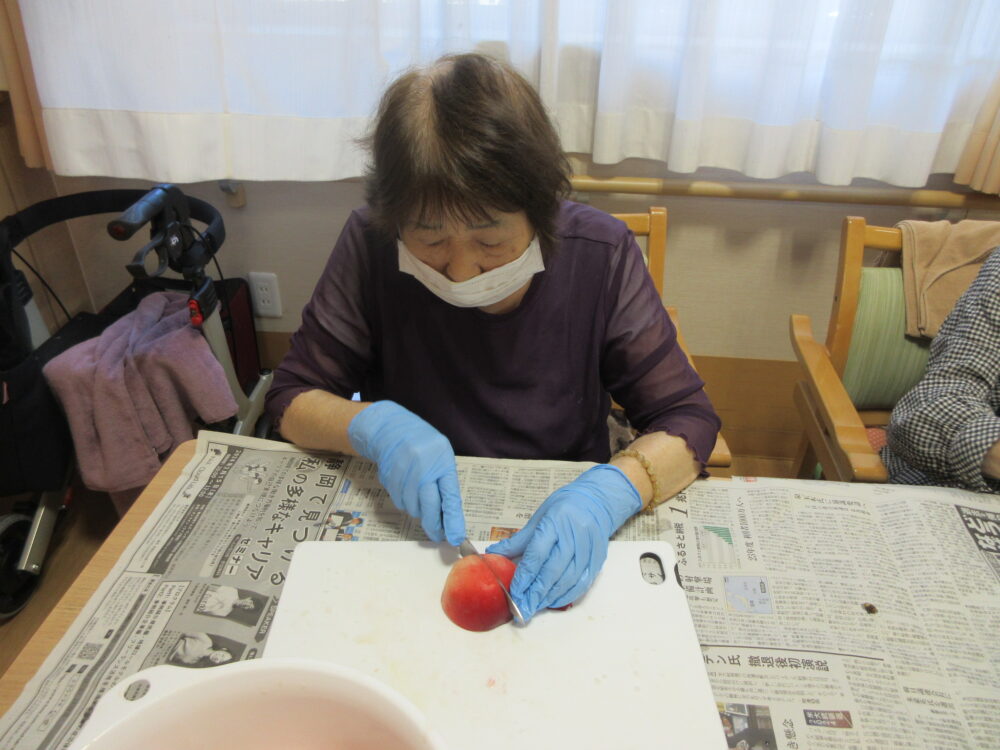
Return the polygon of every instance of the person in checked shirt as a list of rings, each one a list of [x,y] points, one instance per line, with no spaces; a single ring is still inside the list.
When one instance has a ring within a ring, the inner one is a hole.
[[[1000,493],[1000,323],[1000,248],[996,248],[986,260],[975,280],[960,298],[931,343],[930,354],[924,376],[894,407],[887,430],[888,445],[880,452],[892,483],[931,485],[960,488],[983,493]]]

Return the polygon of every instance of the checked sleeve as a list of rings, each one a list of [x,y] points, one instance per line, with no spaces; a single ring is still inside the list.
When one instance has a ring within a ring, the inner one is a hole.
[[[1000,249],[996,249],[984,263],[977,277],[957,303],[932,342],[926,371],[921,381],[897,403],[887,428],[888,447],[882,453],[892,482],[958,487],[979,492],[1000,492],[1000,481],[982,475],[981,465],[987,452],[1000,438],[1000,338]]]

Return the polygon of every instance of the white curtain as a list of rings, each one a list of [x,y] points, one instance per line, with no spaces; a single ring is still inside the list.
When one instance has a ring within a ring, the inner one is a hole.
[[[634,157],[661,161],[665,170],[686,174],[704,166],[731,169],[751,177],[774,178],[805,171],[826,184],[842,185],[863,177],[903,186],[922,186],[932,172],[953,172],[979,107],[1000,67],[1000,3],[996,0],[169,0],[22,0],[21,7],[55,172],[66,175],[102,175],[184,183],[225,178],[252,180],[331,180],[360,175],[365,161],[354,140],[364,131],[384,84],[408,65],[428,62],[447,52],[478,50],[509,60],[536,83],[561,132],[565,148],[609,165]]]

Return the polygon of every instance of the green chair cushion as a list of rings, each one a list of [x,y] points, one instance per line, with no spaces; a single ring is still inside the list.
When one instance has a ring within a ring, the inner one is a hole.
[[[923,376],[929,352],[929,341],[907,337],[905,333],[905,307],[901,268],[864,267],[862,271],[858,305],[843,380],[846,389],[857,410],[890,409]]]

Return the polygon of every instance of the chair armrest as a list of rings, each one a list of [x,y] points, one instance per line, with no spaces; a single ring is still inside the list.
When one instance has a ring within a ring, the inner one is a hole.
[[[716,443],[706,463],[707,467],[730,467],[732,464],[732,455],[727,443],[721,433],[718,434]]]
[[[887,481],[887,472],[879,457],[869,444],[865,427],[829,357],[828,350],[813,337],[809,316],[792,315],[790,319],[790,331],[793,347],[806,379],[796,396],[808,402],[802,405],[818,420],[818,430],[810,431],[809,416],[803,415],[807,433],[821,462],[833,460],[834,467],[824,465],[824,469],[831,469],[834,476],[850,481],[883,482]]]

